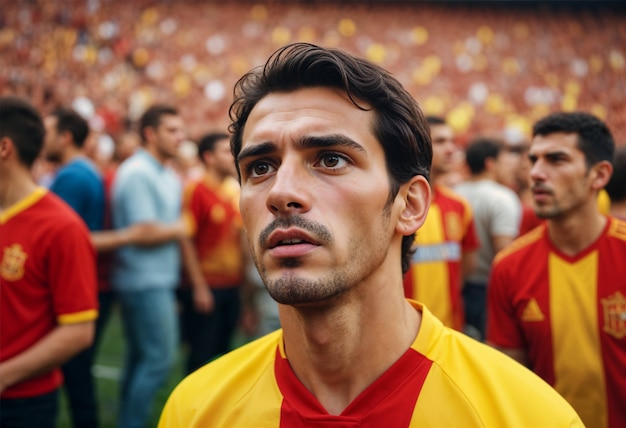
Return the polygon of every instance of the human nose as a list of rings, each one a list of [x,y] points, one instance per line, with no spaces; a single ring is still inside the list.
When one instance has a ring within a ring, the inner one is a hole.
[[[309,192],[311,187],[308,178],[311,175],[301,162],[294,160],[287,160],[282,162],[273,179],[266,203],[268,208],[273,214],[278,215],[298,213],[304,212],[309,210],[310,206]]]
[[[545,181],[546,177],[545,167],[544,167],[543,163],[539,160],[538,160],[531,164],[531,166],[529,172],[529,176],[532,182],[543,181]]]

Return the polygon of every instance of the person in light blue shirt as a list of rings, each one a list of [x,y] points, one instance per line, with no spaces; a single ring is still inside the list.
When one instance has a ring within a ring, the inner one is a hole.
[[[177,155],[179,147],[186,138],[183,121],[175,108],[158,104],[147,110],[140,119],[140,134],[143,147],[121,164],[116,174],[112,190],[112,214],[113,226],[116,231],[134,231],[134,237],[117,249],[111,273],[111,284],[120,303],[127,352],[122,383],[121,400],[118,428],[144,428],[149,417],[154,396],[167,379],[174,363],[179,342],[179,330],[176,309],[175,289],[178,283],[181,266],[180,241],[185,238],[185,228],[181,220],[182,184],[174,171],[165,165]]]
[[[82,219],[91,231],[99,231],[103,229],[105,213],[105,192],[102,176],[94,164],[84,153],[84,146],[89,134],[89,126],[86,120],[73,110],[59,107],[44,119],[46,134],[44,144],[44,154],[47,160],[61,165],[50,183],[50,190],[66,202]],[[98,340],[102,332],[102,323],[99,318],[96,327],[96,338],[91,346],[75,356],[62,367],[64,379],[73,425],[77,428],[98,426],[97,403],[95,385],[91,370]],[[99,293],[99,303],[102,307],[102,297]]]

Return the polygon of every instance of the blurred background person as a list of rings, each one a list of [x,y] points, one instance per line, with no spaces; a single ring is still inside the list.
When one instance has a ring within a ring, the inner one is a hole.
[[[85,154],[83,149],[90,132],[88,122],[74,110],[66,108],[58,108],[44,118],[46,133],[44,148],[45,159],[60,165],[50,185],[50,190],[63,199],[82,219],[91,231],[100,231],[104,228],[105,206],[105,196],[102,176],[94,164]],[[94,378],[92,372],[96,344],[99,334],[96,327],[96,338],[91,346],[74,357],[62,366],[68,400],[74,428],[94,428],[98,426],[98,410]]]
[[[480,340],[485,339],[487,286],[494,255],[507,246],[518,236],[522,210],[521,204],[517,195],[509,186],[515,184],[516,160],[509,157],[502,141],[491,138],[480,137],[471,141],[465,149],[465,160],[471,175],[464,182],[456,186],[455,190],[469,201],[473,209],[475,228],[480,244],[476,253],[476,269],[466,277],[462,291],[468,334]]]
[[[182,184],[174,171],[165,164],[177,155],[179,146],[186,137],[184,122],[175,108],[165,105],[155,105],[144,112],[138,123],[143,146],[120,165],[116,173],[112,194],[113,228],[120,231],[111,235],[128,239],[128,230],[133,231],[133,238],[117,249],[111,275],[111,283],[120,304],[126,349],[118,424],[119,428],[145,428],[155,394],[167,379],[174,364],[179,338],[175,291],[178,285],[181,260],[179,241],[187,236],[181,218]]]
[[[188,278],[180,288],[182,334],[188,346],[186,372],[190,373],[215,357],[229,351],[240,318],[242,298],[241,293],[245,277],[242,225],[239,209],[239,186],[235,179],[237,173],[230,147],[229,135],[220,131],[203,135],[199,142],[197,154],[205,171],[199,179],[190,181],[186,186],[184,194],[184,213],[191,226],[193,247],[199,262],[201,279],[197,280],[204,284],[203,289],[191,286]],[[210,304],[206,305],[207,293],[210,297]]]
[[[415,251],[411,259],[411,267],[404,277],[405,296],[423,302],[447,326],[462,331],[465,325],[465,318],[461,294],[461,290],[464,279],[475,268],[475,253],[479,243],[474,227],[473,213],[470,204],[461,196],[443,184],[439,180],[441,176],[451,171],[455,153],[458,149],[456,145],[454,131],[442,118],[430,116],[426,118],[429,125],[433,151],[430,181],[432,190],[431,205],[425,222],[416,235],[414,245]]]
[[[95,254],[89,240],[88,231],[83,221],[68,205],[55,195],[36,184],[30,170],[43,145],[45,132],[42,120],[38,112],[25,100],[3,96],[0,100],[0,405],[0,425],[7,428],[20,427],[54,427],[56,423],[58,396],[58,389],[63,381],[60,366],[92,344],[97,313]]]

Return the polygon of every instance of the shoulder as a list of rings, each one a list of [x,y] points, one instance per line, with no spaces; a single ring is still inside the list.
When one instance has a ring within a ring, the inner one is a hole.
[[[273,381],[274,362],[283,331],[279,330],[241,347],[223,356],[199,369],[184,379],[174,390],[170,396],[164,409],[161,423],[165,420],[166,426],[191,426],[192,418],[200,418],[201,414],[215,415],[229,412],[254,389],[260,387],[260,378],[267,379],[266,374],[270,373]],[[219,418],[212,419],[217,422]]]
[[[611,238],[624,242],[626,245],[626,220],[622,220],[614,217],[609,217],[610,224],[608,228],[607,235]]]
[[[494,267],[506,260],[518,257],[525,257],[528,253],[533,251],[537,246],[541,246],[543,242],[542,237],[543,239],[546,230],[544,223],[529,232],[521,236],[516,239],[504,249],[497,253],[493,261]]]
[[[48,191],[41,199],[41,212],[45,212],[45,216],[51,220],[51,222],[60,226],[65,225],[82,224],[82,220],[76,212],[60,197],[52,192]]]
[[[431,371],[420,395],[420,401],[424,397],[429,406],[436,406],[435,400],[445,400],[448,406],[461,414],[465,413],[485,426],[571,426],[576,426],[579,420],[571,406],[546,383],[535,374],[499,351],[445,327],[426,350],[425,356],[432,361]]]
[[[26,222],[30,225],[29,229],[31,233],[42,237],[42,246],[44,241],[54,245],[58,238],[64,242],[81,237],[88,237],[89,232],[85,223],[76,212],[62,199],[51,191],[47,191],[29,213]]]
[[[443,207],[449,207],[454,208],[460,211],[465,212],[471,213],[472,209],[470,204],[467,198],[454,190],[448,187],[444,186],[437,186],[435,192],[435,199],[436,203]]]

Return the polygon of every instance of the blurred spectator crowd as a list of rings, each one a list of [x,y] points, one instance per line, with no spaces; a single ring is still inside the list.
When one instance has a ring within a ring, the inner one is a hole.
[[[427,114],[444,115],[460,136],[461,146],[471,135],[505,129],[505,137],[513,143],[526,139],[532,122],[554,110],[585,110],[608,122],[619,144],[625,144],[626,122],[626,8],[607,5],[582,7],[515,3],[508,7],[476,3],[310,2],[274,2],[166,0],[20,0],[4,3],[0,9],[0,95],[15,94],[27,96],[44,113],[59,105],[70,105],[90,120],[91,128],[111,138],[101,139],[98,148],[105,156],[113,151],[113,141],[154,102],[177,104],[193,137],[210,128],[226,128],[233,84],[246,71],[261,64],[272,51],[288,42],[303,41],[343,48],[373,61],[392,71],[417,99]]]

